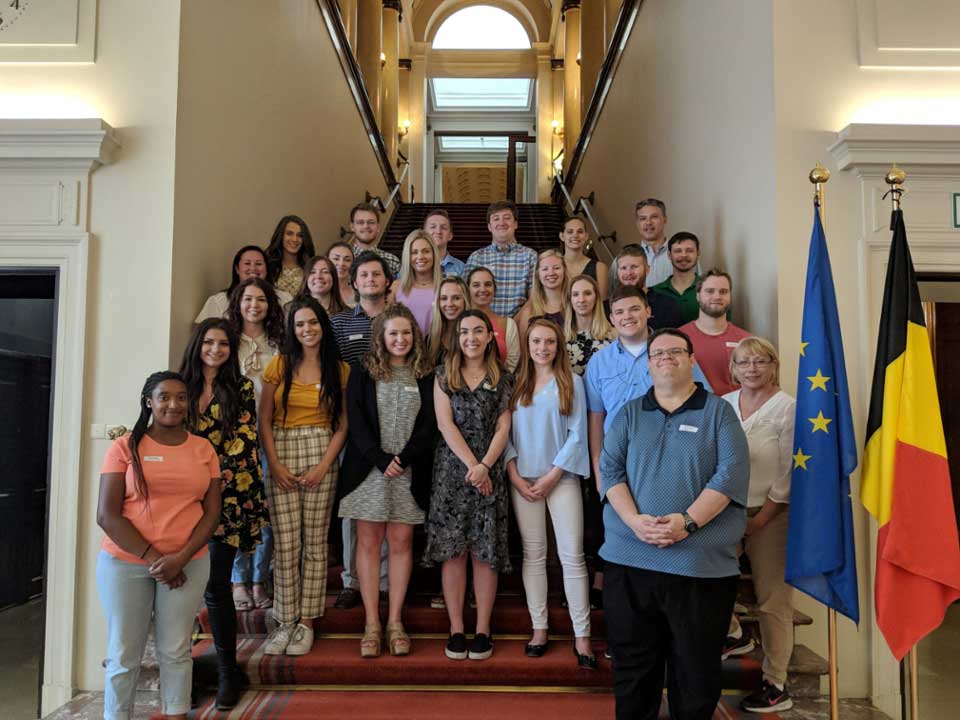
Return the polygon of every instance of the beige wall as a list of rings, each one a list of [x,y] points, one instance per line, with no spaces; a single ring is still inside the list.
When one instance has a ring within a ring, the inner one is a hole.
[[[0,73],[0,94],[22,97],[21,110],[42,98],[36,117],[77,116],[99,116],[116,128],[122,145],[114,164],[99,168],[91,178],[90,223],[91,240],[88,286],[83,426],[72,430],[83,435],[78,539],[75,683],[79,688],[102,688],[105,628],[94,582],[94,570],[101,533],[94,521],[100,464],[108,442],[89,439],[86,431],[92,423],[120,423],[132,425],[138,411],[137,396],[147,373],[167,365],[170,319],[169,309],[173,222],[175,129],[180,2],[130,3],[123,0],[100,0],[96,63],[85,65],[37,65],[5,66]]]
[[[280,216],[298,214],[307,222],[319,252],[338,239],[338,227],[347,225],[349,207],[363,200],[365,190],[386,198],[385,185],[318,7],[312,0],[268,4],[251,0],[212,0],[184,5],[182,20],[176,160],[176,182],[170,360],[177,362],[195,316],[206,296],[230,283],[230,262],[237,248],[247,244],[266,245]]]
[[[574,197],[596,191],[596,209],[601,232],[617,229],[619,245],[639,241],[633,218],[635,201],[652,195],[665,201],[668,213],[667,235],[680,230],[694,231],[702,240],[703,266],[721,265],[735,277],[735,320],[760,334],[773,335],[776,330],[776,246],[772,236],[774,225],[774,152],[771,8],[754,0],[727,0],[722,3],[705,3],[694,0],[648,0],[642,6],[576,184]]]

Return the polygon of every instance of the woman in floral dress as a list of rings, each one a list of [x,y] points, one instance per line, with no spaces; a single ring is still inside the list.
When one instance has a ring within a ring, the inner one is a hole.
[[[582,376],[592,355],[614,340],[617,335],[604,314],[599,285],[595,279],[587,275],[579,275],[572,280],[569,291],[569,305],[572,311],[568,316],[565,329],[567,348],[570,359],[571,368],[575,374]]]
[[[423,555],[426,566],[442,563],[442,586],[451,626],[445,655],[452,659],[487,659],[493,651],[490,623],[499,572],[511,572],[507,543],[508,487],[502,457],[510,432],[510,400],[514,378],[500,366],[492,322],[481,310],[465,310],[457,319],[457,344],[446,356],[443,365],[438,368],[434,391],[436,415],[442,438],[435,453],[433,483],[427,526],[427,545]],[[468,553],[472,558],[477,614],[476,634],[468,651],[464,630],[463,613]]]
[[[231,591],[231,573],[236,552],[251,553],[261,541],[261,528],[269,521],[259,459],[254,382],[241,374],[238,359],[238,339],[226,320],[210,317],[197,326],[185,351],[180,371],[187,386],[188,398],[188,429],[211,442],[219,458],[222,480],[222,505],[220,522],[209,544],[210,558],[210,575],[205,594],[218,660],[218,687],[216,703],[219,710],[235,707],[246,679],[236,662],[236,612]]]

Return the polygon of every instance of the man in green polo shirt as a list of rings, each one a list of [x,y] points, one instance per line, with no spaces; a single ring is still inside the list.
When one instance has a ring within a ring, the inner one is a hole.
[[[685,323],[697,319],[700,311],[696,293],[696,285],[698,277],[700,246],[698,237],[690,232],[682,231],[673,235],[668,242],[668,253],[674,273],[661,283],[651,286],[653,291],[672,297],[676,302]]]

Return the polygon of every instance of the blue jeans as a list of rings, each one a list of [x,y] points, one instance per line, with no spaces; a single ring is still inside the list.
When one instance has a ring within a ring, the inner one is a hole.
[[[155,621],[156,649],[160,672],[160,689],[162,713],[172,715],[187,713],[190,708],[192,675],[191,640],[195,616],[200,606],[209,575],[210,561],[207,554],[188,563],[183,569],[188,581],[183,586],[173,590],[151,578],[147,565],[120,560],[102,550],[98,557],[96,575],[98,590],[107,621],[108,639],[105,679],[104,720],[130,720],[140,666],[152,615]]]

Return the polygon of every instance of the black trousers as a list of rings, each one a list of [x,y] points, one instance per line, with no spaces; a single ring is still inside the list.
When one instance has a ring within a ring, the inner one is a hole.
[[[712,578],[694,578],[622,566],[608,561],[605,568],[603,598],[608,641],[613,660],[617,720],[656,720],[661,702],[665,669],[671,720],[711,720],[721,693],[721,655],[737,591],[738,577]]]
[[[210,541],[208,545],[210,557],[210,573],[205,592],[205,600],[209,613],[210,622],[220,670],[229,670],[236,666],[237,622],[236,611],[232,596],[231,575],[237,549],[225,543]]]

